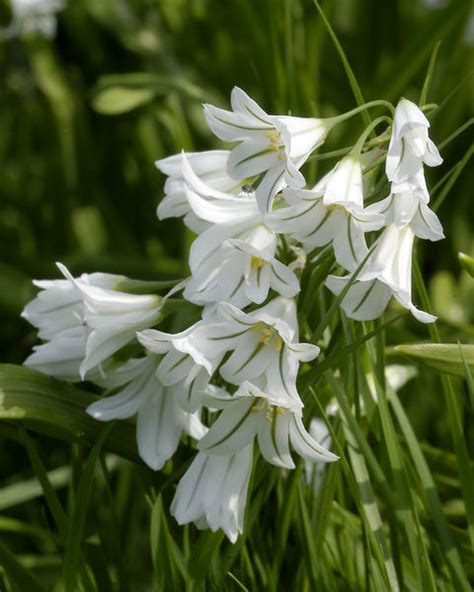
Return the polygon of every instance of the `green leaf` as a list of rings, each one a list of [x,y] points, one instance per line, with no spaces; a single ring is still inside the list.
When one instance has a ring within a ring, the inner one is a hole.
[[[0,541],[0,565],[6,573],[11,584],[14,592],[20,592],[28,590],[30,592],[43,592],[44,589],[35,581],[29,573],[6,547]]]
[[[106,115],[117,115],[125,113],[147,104],[153,100],[156,94],[155,90],[151,88],[130,88],[117,86],[104,89],[96,94],[92,101],[93,108],[99,113]]]
[[[0,366],[0,420],[20,421],[24,426],[42,433],[71,442],[82,442],[91,445],[95,442],[103,425],[88,415],[85,410],[91,403],[97,401],[98,397],[74,386],[54,379],[26,367],[5,364]],[[115,424],[105,443],[105,449],[140,464],[135,441],[135,430],[132,423],[120,422]]]
[[[446,344],[413,344],[411,345],[399,345],[394,348],[396,352],[409,359],[420,364],[444,373],[465,377],[464,359],[471,372],[474,370],[474,345]]]
[[[474,277],[474,258],[471,257],[461,252],[458,255],[459,260],[462,266],[468,274],[472,277]]]

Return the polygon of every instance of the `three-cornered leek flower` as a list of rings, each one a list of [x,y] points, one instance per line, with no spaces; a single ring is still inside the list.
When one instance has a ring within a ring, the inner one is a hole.
[[[264,173],[256,192],[258,204],[262,212],[270,211],[273,198],[285,185],[298,188],[304,186],[305,180],[299,169],[314,149],[323,143],[330,126],[329,120],[284,116],[273,116],[268,114],[240,88],[234,87],[231,94],[232,112],[208,104],[204,105],[204,113],[209,126],[216,136],[225,141],[240,143],[231,152],[228,162],[228,171],[230,176],[236,179],[243,179]]]
[[[235,454],[224,456],[208,455],[202,452],[198,454],[179,482],[171,507],[171,511],[180,525],[194,522],[199,529],[209,528],[214,532],[219,529],[223,530],[231,542],[235,543],[239,534],[243,532],[244,515],[250,477],[252,469],[253,451],[253,445],[239,446]]]
[[[283,191],[283,196],[290,207],[282,208],[266,216],[265,223],[277,232],[288,234],[303,244],[307,250],[332,243],[337,262],[348,270],[355,270],[368,253],[364,233],[378,229],[383,225],[384,219],[382,215],[363,208],[362,170],[359,158],[355,156],[349,156],[343,159],[310,190],[299,190],[287,189]]]
[[[416,104],[402,97],[396,108],[393,123],[393,129],[386,160],[386,174],[389,181],[399,183],[414,177],[422,171],[423,163],[431,167],[440,165],[443,161],[437,148],[428,135],[429,121]]]
[[[84,322],[90,330],[87,339],[85,356],[79,370],[83,380],[88,372],[99,367],[106,360],[129,342],[135,339],[136,332],[151,327],[157,323],[161,316],[164,299],[157,295],[136,295],[91,285],[75,279],[71,275],[64,265],[58,264],[59,269],[78,291],[84,304]]]
[[[34,284],[41,289],[37,295],[23,310],[22,315],[25,319],[38,329],[38,337],[47,342],[33,347],[34,352],[24,361],[25,365],[57,378],[73,381],[81,380],[79,369],[85,357],[86,344],[90,331],[85,325],[84,317],[85,309],[81,293],[71,281],[66,280],[35,280]],[[117,284],[125,278],[118,275],[99,273],[83,274],[76,280],[82,284],[100,288],[113,290]]]
[[[201,220],[212,225],[199,236],[192,245],[189,260],[192,276],[186,286],[184,294],[185,298],[198,304],[203,304],[222,301],[232,303],[242,308],[251,302],[260,303],[264,301],[271,288],[285,297],[294,296],[299,290],[299,283],[294,273],[275,258],[277,242],[275,234],[264,223],[252,192],[234,196],[214,190],[203,182],[193,173],[184,154],[182,167],[187,201],[195,215]]]
[[[296,388],[296,378],[300,361],[308,361],[313,359],[319,354],[319,348],[315,345],[297,342],[298,337],[295,302],[292,300],[279,297],[272,300],[266,305],[247,314],[228,303],[219,303],[216,307],[217,321],[203,324],[190,334],[183,346],[198,363],[203,357],[214,361],[214,371],[219,357],[221,361],[226,352],[232,352],[219,368],[220,376],[229,383],[239,386],[245,381],[254,382],[261,377],[266,380],[268,387],[274,398],[289,399],[301,403]]]
[[[159,160],[155,164],[167,177],[164,188],[165,195],[158,206],[157,211],[158,218],[161,220],[174,217],[182,217],[185,224],[196,233],[200,233],[212,224],[198,217],[191,208],[186,197],[185,184],[192,186],[201,182],[210,190],[209,200],[222,198],[226,194],[237,195],[243,192],[242,186],[246,187],[246,182],[233,179],[227,174],[227,163],[230,151],[217,150],[203,152],[189,153],[181,153]],[[213,196],[212,191],[217,192],[217,198]]]
[[[216,359],[196,356],[192,357],[187,351],[186,344],[192,333],[206,321],[200,321],[187,329],[177,334],[171,334],[156,330],[150,329],[137,333],[137,337],[140,343],[149,351],[162,356],[156,371],[157,376],[162,384],[173,389],[175,399],[184,410],[195,412],[199,407],[203,397],[209,387],[210,378],[215,368],[222,359],[223,354],[219,353]]]
[[[444,235],[442,226],[437,215],[430,209],[425,200],[425,191],[421,188],[398,192],[399,185],[392,184],[392,192],[388,197],[367,207],[365,211],[380,214],[384,217],[384,225],[387,226],[393,224],[400,228],[409,225],[415,236],[427,240],[435,241],[443,239]]]
[[[414,234],[409,225],[401,229],[392,224],[386,228],[377,241],[377,245],[359,274],[357,280],[350,286],[341,303],[343,309],[348,317],[358,320],[372,320],[379,317],[383,312],[392,296],[397,300],[399,304],[410,311],[420,322],[427,323],[434,322],[437,317],[417,309],[412,302],[411,285],[412,254]],[[326,281],[327,287],[336,295],[340,294],[350,280],[352,276],[338,277],[330,275]]]
[[[318,462],[331,462],[339,458],[317,443],[304,428],[301,417],[301,402],[281,397],[274,397],[271,389],[262,381],[261,387],[245,380],[233,396],[217,394],[207,396],[206,403],[209,407],[222,410],[218,418],[198,444],[199,449],[207,454],[224,455],[235,454],[241,447],[253,442],[256,436],[262,454],[267,461],[279,467],[291,469],[295,467],[290,451],[290,444],[303,458]]]
[[[139,359],[131,359],[123,366],[104,374],[99,384],[110,389],[120,387],[119,391],[88,406],[87,412],[98,421],[109,421],[137,416],[136,434],[140,456],[149,467],[155,470],[161,469],[167,460],[172,457],[178,446],[183,430],[196,439],[201,438],[207,430],[201,423],[197,414],[188,413],[180,407],[172,389],[167,388],[157,379],[158,356],[150,356]]]

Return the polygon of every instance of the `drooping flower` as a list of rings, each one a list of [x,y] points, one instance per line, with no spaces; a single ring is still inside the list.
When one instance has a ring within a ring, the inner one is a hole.
[[[210,192],[209,200],[222,198],[225,194],[237,195],[243,192],[242,186],[245,182],[237,181],[229,176],[227,172],[227,163],[230,151],[217,150],[203,152],[189,153],[181,153],[159,160],[155,164],[167,177],[164,188],[165,195],[158,206],[157,211],[158,218],[162,220],[174,217],[183,217],[186,225],[196,233],[200,233],[210,226],[208,222],[198,217],[191,208],[186,197],[185,185],[192,187],[202,182]],[[212,191],[216,191],[217,197],[213,196]]]
[[[181,525],[193,522],[201,529],[209,528],[214,532],[219,529],[223,530],[231,542],[235,543],[239,534],[243,533],[244,514],[250,477],[252,469],[253,445],[241,446],[235,454],[227,456],[208,455],[202,452],[198,454],[179,482],[171,507],[171,513]]]
[[[266,461],[279,467],[291,469],[295,467],[290,451],[290,443],[299,455],[315,462],[331,462],[338,458],[315,441],[304,428],[301,417],[301,402],[279,396],[274,397],[265,381],[260,381],[261,387],[245,380],[233,396],[209,395],[206,404],[211,407],[222,410],[221,414],[198,444],[198,449],[208,454],[231,455],[238,451],[241,447],[251,443],[257,437],[260,450]]]
[[[284,402],[289,399],[301,404],[296,388],[296,378],[300,361],[308,361],[315,358],[319,352],[319,348],[311,344],[297,342],[298,332],[295,302],[291,300],[278,297],[259,309],[246,313],[227,303],[220,303],[216,306],[217,322],[204,323],[189,335],[182,346],[198,363],[203,357],[214,361],[214,370],[227,351],[232,353],[219,368],[219,372],[223,379],[232,384],[239,386],[245,381],[254,382],[261,377],[265,379],[274,399],[280,398]]]
[[[185,183],[185,191],[189,205],[196,216],[212,225],[199,236],[192,245],[189,260],[192,276],[186,286],[184,294],[185,298],[198,304],[203,304],[222,301],[243,307],[251,302],[260,303],[264,301],[271,287],[285,297],[294,296],[299,290],[299,283],[294,273],[275,258],[277,243],[275,235],[263,222],[263,218],[257,207],[253,193],[248,193],[237,197],[214,191],[197,178],[190,169],[185,161],[183,167]]]
[[[384,226],[395,225],[400,228],[409,225],[415,235],[422,239],[434,241],[440,240],[444,238],[443,229],[438,217],[429,207],[425,201],[425,191],[421,188],[398,192],[398,186],[394,184],[392,187],[392,193],[386,198],[367,207],[366,212],[376,213],[384,216]]]
[[[33,280],[34,285],[41,289],[35,298],[26,305],[21,316],[38,329],[38,337],[45,340],[49,340],[66,329],[70,329],[83,324],[84,306],[81,293],[69,279],[63,280]],[[99,273],[82,274],[77,280],[84,284],[113,290],[118,283],[126,277],[118,275]]]
[[[442,159],[437,148],[428,135],[429,121],[418,106],[405,98],[401,98],[396,108],[393,123],[393,129],[386,160],[386,175],[390,182],[400,183],[414,177],[422,171],[423,163],[431,167],[442,164]]]
[[[33,347],[33,353],[22,363],[26,366],[56,378],[73,382],[81,381],[80,368],[85,356],[86,345],[89,331],[84,325],[78,323],[78,326],[65,329],[55,335],[47,342]]]
[[[410,227],[399,228],[392,224],[386,228],[378,240],[377,245],[358,276],[357,280],[352,284],[342,300],[341,305],[347,316],[356,320],[372,320],[378,318],[383,312],[392,296],[405,308],[411,312],[418,321],[425,323],[435,322],[436,317],[416,308],[412,301],[411,286],[412,253],[414,234]],[[338,277],[331,275],[326,280],[327,287],[336,295],[340,294],[350,280],[351,276]]]
[[[125,365],[106,374],[101,380],[101,384],[110,388],[123,387],[118,393],[95,402],[88,407],[87,412],[98,421],[108,421],[127,418],[137,415],[137,423],[136,430],[138,447],[140,456],[151,469],[158,470],[172,457],[178,446],[183,430],[197,440],[205,434],[206,429],[201,423],[197,414],[188,413],[180,407],[172,389],[167,388],[157,379],[158,355],[139,359],[131,359]]]
[[[274,231],[288,234],[300,242],[308,250],[332,243],[337,262],[348,270],[355,270],[368,253],[364,233],[378,229],[383,225],[384,219],[382,215],[363,208],[362,173],[360,160],[352,155],[343,159],[310,190],[300,190],[284,189],[283,195],[289,206],[278,210],[266,216],[265,221]]]
[[[124,346],[135,338],[136,332],[151,327],[157,323],[161,317],[164,299],[157,295],[138,295],[112,290],[90,285],[73,278],[65,266],[57,264],[63,274],[72,284],[80,295],[84,304],[84,322],[90,330],[87,337],[85,356],[80,368],[80,372],[83,379],[89,371],[97,367]]]
[[[233,149],[228,159],[228,171],[230,176],[236,179],[248,178],[264,173],[256,193],[258,204],[262,212],[270,211],[273,197],[286,185],[297,188],[301,187],[306,183],[299,169],[314,149],[323,143],[330,126],[329,122],[321,119],[269,115],[240,88],[234,87],[231,94],[232,112],[208,104],[204,106],[205,117],[210,128],[220,139],[231,142],[239,142],[238,146]]]

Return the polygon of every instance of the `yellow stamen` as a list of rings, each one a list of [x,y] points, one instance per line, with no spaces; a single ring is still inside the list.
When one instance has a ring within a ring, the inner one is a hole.
[[[265,261],[259,257],[254,255],[252,255],[251,258],[251,266],[253,269],[257,269],[261,268],[265,265]]]

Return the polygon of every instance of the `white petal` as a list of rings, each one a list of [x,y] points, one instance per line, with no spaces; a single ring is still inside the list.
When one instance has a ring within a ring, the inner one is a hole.
[[[211,427],[206,435],[198,442],[198,449],[209,454],[227,455],[233,454],[252,441],[257,431],[259,417],[259,413],[253,410],[255,400],[251,398],[238,399],[233,405],[228,407],[222,411],[220,416]]]
[[[392,294],[392,290],[385,284],[375,279],[368,281],[356,281],[349,289],[342,301],[341,306],[348,317],[357,320],[372,320],[378,318],[384,311]],[[326,285],[334,294],[338,295],[345,287],[351,276],[339,277],[329,275],[326,281]]]
[[[305,429],[301,419],[297,414],[291,414],[290,431],[290,437],[291,443],[295,450],[304,458],[312,461],[313,462],[332,462],[337,460],[340,458],[327,450],[315,441]]]
[[[137,423],[137,441],[140,455],[147,465],[154,470],[160,470],[168,459],[172,457],[178,446],[182,431],[185,412],[178,407],[171,392],[164,389],[148,399],[138,412]]]
[[[260,421],[258,429],[258,443],[263,456],[269,462],[277,466],[284,468],[293,469],[295,466],[290,454],[289,445],[289,426],[291,413],[286,410],[280,409],[276,407],[272,407],[267,413],[267,417]]]
[[[424,202],[420,201],[410,224],[411,228],[417,237],[427,240],[436,241],[445,238],[442,225],[438,217]]]

